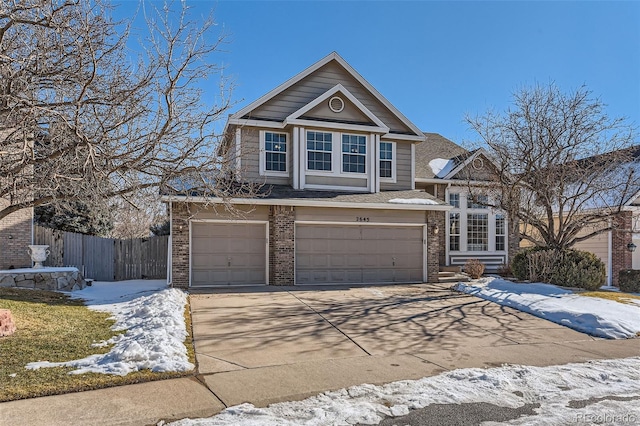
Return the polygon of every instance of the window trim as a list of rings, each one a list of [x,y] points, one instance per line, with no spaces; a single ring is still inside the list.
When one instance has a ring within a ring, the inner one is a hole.
[[[369,159],[369,150],[371,150],[371,139],[370,134],[346,131],[309,128],[305,128],[303,145],[304,149],[304,171],[305,175],[312,176],[339,177],[355,179],[369,179],[369,173],[368,171],[371,166]],[[328,171],[308,169],[308,152],[310,151],[307,147],[307,140],[308,132],[332,133],[332,141],[331,162],[332,170]],[[365,156],[365,173],[351,172],[343,172],[342,143],[342,135],[350,135],[361,136],[365,138],[365,144],[367,152]]]
[[[445,201],[450,204],[450,194],[459,194],[460,207],[453,207],[449,213],[460,213],[460,227],[459,250],[451,250],[450,243],[450,216],[446,214],[446,246],[447,256],[450,251],[458,255],[466,255],[470,256],[483,254],[508,254],[509,243],[508,222],[508,216],[502,211],[493,209],[487,206],[474,208],[468,205],[468,191],[459,187],[450,187],[446,191]],[[487,251],[470,251],[468,243],[468,214],[487,214]],[[504,250],[497,250],[496,247],[496,218],[502,215],[504,222],[504,240]]]
[[[385,143],[391,144],[392,150],[391,169],[392,173],[392,177],[384,177],[380,176],[381,169],[380,165],[382,161],[390,161],[388,160],[384,160],[379,158],[378,163],[378,177],[380,182],[387,183],[397,183],[397,175],[396,171],[397,159],[397,143],[393,141],[380,140],[378,148],[380,154],[381,150],[380,144]],[[380,155],[377,156],[380,157]]]
[[[366,175],[368,172],[368,162],[367,160],[369,155],[368,150],[368,141],[366,136],[364,135],[345,133],[341,133],[340,148],[340,155],[341,165],[340,174],[355,175],[355,176]],[[365,152],[361,154],[362,153],[344,152],[344,136],[354,136],[358,138],[364,138],[364,142]],[[344,170],[345,165],[344,156],[347,155],[352,155],[364,158],[364,172],[353,172]]]
[[[267,130],[260,130],[259,137],[260,148],[259,153],[259,173],[261,176],[290,177],[290,166],[289,168],[291,145],[290,139],[290,134],[286,132],[282,132]],[[268,133],[277,134],[285,136],[285,165],[286,171],[274,171],[266,169],[266,134]]]

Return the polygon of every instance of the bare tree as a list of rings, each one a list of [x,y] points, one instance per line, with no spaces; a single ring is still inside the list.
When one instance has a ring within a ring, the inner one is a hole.
[[[114,196],[126,196],[142,189],[189,181],[202,195],[228,196],[233,188],[232,181],[219,178],[227,175],[226,162],[215,155],[221,137],[216,131],[217,122],[229,107],[230,85],[223,77],[214,57],[225,41],[224,36],[216,33],[213,18],[190,20],[190,12],[184,1],[156,8],[141,2],[148,27],[141,36],[132,30],[132,21],[116,22],[111,18],[111,8],[107,0],[6,0],[0,3],[0,199],[7,200],[0,204],[0,219],[22,208],[55,203],[61,200],[80,200],[90,197],[106,200]],[[203,99],[201,88],[206,84],[220,85],[220,96],[216,99]],[[128,48],[127,43],[138,43],[141,48],[138,52]]]
[[[467,122],[480,136],[496,165],[496,184],[493,188],[492,205],[505,211],[520,222],[522,238],[536,245],[558,249],[569,248],[576,243],[612,229],[616,226],[615,218],[640,189],[640,177],[637,160],[640,150],[633,148],[635,130],[621,118],[610,118],[605,111],[605,105],[584,87],[570,93],[563,93],[554,84],[522,89],[515,93],[512,106],[503,114],[490,112],[478,117],[467,117]]]

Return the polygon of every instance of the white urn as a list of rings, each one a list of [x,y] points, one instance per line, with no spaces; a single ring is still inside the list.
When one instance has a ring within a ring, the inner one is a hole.
[[[33,267],[35,269],[40,269],[44,267],[42,263],[46,261],[47,257],[50,253],[48,249],[49,245],[29,245],[28,251],[34,264]]]

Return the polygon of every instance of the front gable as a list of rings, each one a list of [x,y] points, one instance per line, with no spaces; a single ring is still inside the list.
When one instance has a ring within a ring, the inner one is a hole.
[[[336,53],[332,53],[230,117],[230,124],[242,124],[253,123],[261,121],[275,123],[284,123],[289,116],[300,110],[334,88],[339,84],[356,99],[367,110],[377,118],[391,134],[404,136],[410,140],[420,141],[424,140],[424,136],[417,127],[406,118]],[[316,118],[330,121],[334,120],[338,123],[349,117],[340,117],[330,110],[328,104],[323,107],[319,106]],[[356,114],[355,119],[363,119],[362,115]]]
[[[385,134],[389,132],[389,128],[373,113],[345,88],[340,84],[338,84],[300,109],[288,116],[285,120],[285,124],[316,125],[320,122],[346,124],[353,126],[363,126],[362,130],[375,132]]]

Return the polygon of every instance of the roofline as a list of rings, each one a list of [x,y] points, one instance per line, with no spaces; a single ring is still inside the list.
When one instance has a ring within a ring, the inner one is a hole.
[[[417,135],[423,135],[420,129],[398,110],[336,52],[334,51],[304,70],[278,86],[269,92],[230,116],[230,118],[240,118],[249,112],[272,98],[279,93],[290,87],[312,73],[333,60],[335,60],[343,67],[359,82],[367,89],[384,105]]]
[[[480,181],[472,180],[474,181],[464,180],[449,179],[429,178],[415,178],[415,182],[419,183],[438,184],[460,184],[476,186],[490,186],[496,183],[492,181]]]
[[[446,175],[445,175],[443,179],[449,179],[453,177],[474,160],[481,154],[484,154],[491,163],[493,163],[489,158],[484,148],[480,148],[473,152],[468,158],[453,169]]]
[[[183,202],[204,203],[221,204],[225,203],[243,205],[278,205],[300,207],[328,207],[370,209],[403,210],[434,211],[447,211],[452,209],[452,206],[443,204],[436,205],[424,204],[406,204],[384,203],[341,202],[297,199],[235,198],[231,198],[227,200],[217,197],[188,196],[180,195],[163,195],[160,201],[167,202]]]

